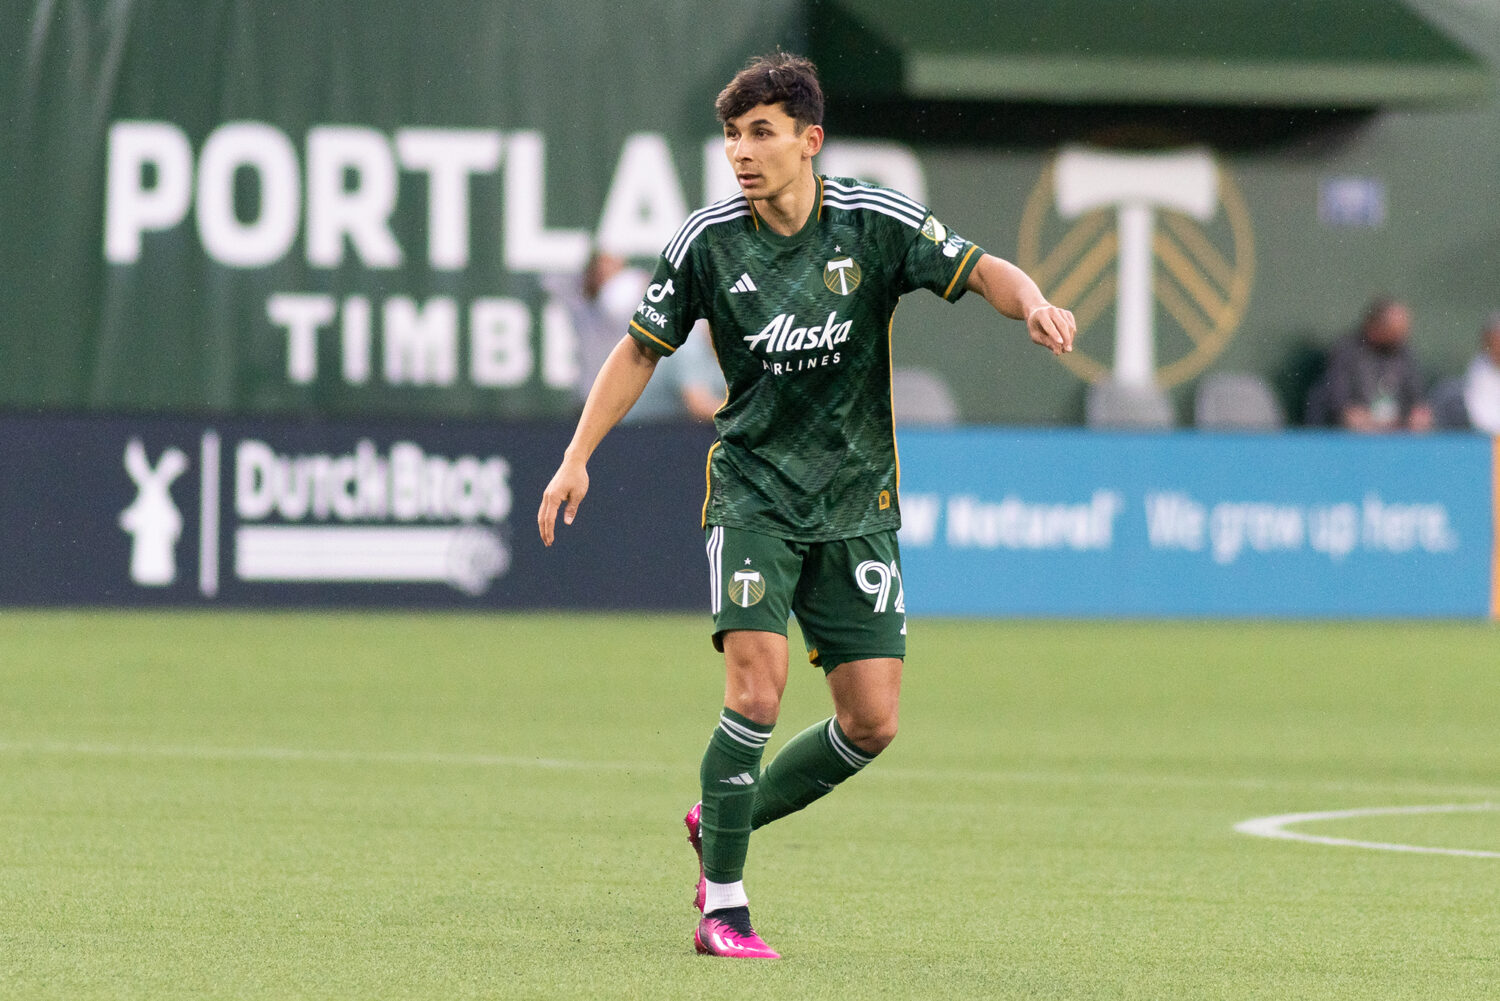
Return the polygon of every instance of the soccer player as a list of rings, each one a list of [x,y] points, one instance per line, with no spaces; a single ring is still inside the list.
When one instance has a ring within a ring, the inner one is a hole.
[[[953,302],[972,289],[1004,316],[1024,321],[1031,340],[1059,354],[1071,350],[1076,325],[1070,312],[1049,303],[1028,275],[947,229],[925,207],[897,192],[867,183],[817,175],[812,164],[824,141],[822,92],[812,63],[781,51],[753,60],[716,99],[728,158],[742,192],[692,214],[664,250],[636,315],[592,387],[571,443],[542,498],[538,518],[543,543],[552,544],[559,510],[570,525],[589,486],[586,464],[599,443],[638,398],[659,360],[677,350],[698,318],[707,318],[729,392],[715,419],[718,439],[708,452],[704,513],[715,646],[725,656],[725,701],[701,764],[702,799],[684,819],[699,862],[697,951],[724,957],[778,958],[751,927],[743,876],[751,831],[805,807],[869,764],[895,737],[907,624],[896,532],[900,523],[889,345],[893,313],[901,294],[923,287]],[[835,714],[788,741],[763,771],[760,758],[777,720],[788,673],[788,615],[796,614],[812,663],[825,671]]]

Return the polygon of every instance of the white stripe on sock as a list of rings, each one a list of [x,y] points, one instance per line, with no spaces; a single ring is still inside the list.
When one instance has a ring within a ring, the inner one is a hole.
[[[756,731],[736,722],[721,714],[720,721],[720,728],[730,737],[743,744],[754,747],[763,747],[769,738],[769,734]]]
[[[835,721],[830,719],[827,729],[831,744],[838,755],[851,767],[857,770],[862,768],[873,760],[873,756],[866,755],[851,744],[841,739],[835,725]]]

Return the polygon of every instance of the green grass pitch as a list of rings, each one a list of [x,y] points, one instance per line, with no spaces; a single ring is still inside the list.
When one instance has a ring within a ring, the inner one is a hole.
[[[699,958],[691,951],[693,863],[679,819],[694,800],[698,761],[722,697],[722,673],[698,616],[103,613],[0,611],[0,997],[8,999],[724,999],[1492,999],[1500,995],[1500,859],[1389,852],[1248,837],[1232,829],[1245,819],[1296,812],[1500,802],[1500,632],[1485,624],[1009,623],[913,620],[900,738],[871,769],[824,801],[757,834],[747,877],[758,929],[787,959],[755,964]],[[1500,852],[1500,811],[1321,820],[1295,830],[1349,839]],[[820,671],[795,663],[775,745],[829,711]]]

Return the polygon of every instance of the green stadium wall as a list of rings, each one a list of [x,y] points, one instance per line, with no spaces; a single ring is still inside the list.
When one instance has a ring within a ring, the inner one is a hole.
[[[288,417],[558,418],[572,413],[573,343],[541,279],[577,267],[595,239],[648,263],[687,211],[732,185],[715,145],[714,94],[750,53],[805,42],[803,7],[794,1],[542,4],[448,0],[425,4],[208,0],[190,5],[130,0],[110,5],[19,3],[0,9],[0,151],[0,408],[14,412],[230,414]],[[1185,422],[1196,380],[1214,370],[1256,371],[1272,381],[1293,413],[1321,349],[1348,329],[1372,294],[1394,293],[1414,306],[1416,352],[1433,380],[1457,374],[1473,350],[1481,319],[1500,304],[1500,106],[1491,101],[1465,107],[1378,112],[1263,147],[1208,150],[1220,178],[1212,217],[1163,221],[1176,256],[1158,256],[1157,363]],[[1108,236],[1060,217],[1050,179],[1057,148],[1013,141],[1004,121],[977,126],[961,140],[843,133],[833,106],[826,169],[893,183],[926,200],[947,225],[995,252],[1046,272],[1048,288],[1087,319],[1073,365],[1060,365],[972,300],[953,308],[917,295],[896,316],[896,364],[935,369],[949,380],[967,423],[1078,423],[1086,381],[1109,372],[1112,307],[1105,279],[1057,256],[1073,232],[1088,251]],[[1421,10],[1492,64],[1500,55],[1500,11],[1458,0],[1423,0]]]

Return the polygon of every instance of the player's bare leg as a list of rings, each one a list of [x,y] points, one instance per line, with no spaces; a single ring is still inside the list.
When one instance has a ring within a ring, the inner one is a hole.
[[[898,725],[899,701],[903,661],[897,658],[882,658],[849,662],[838,666],[826,677],[834,702],[838,722],[844,734],[861,750],[871,757],[886,749],[896,736]]]
[[[733,630],[722,636],[726,673],[725,706],[766,727],[775,726],[788,677],[788,641],[786,636],[775,633],[750,630]]]

